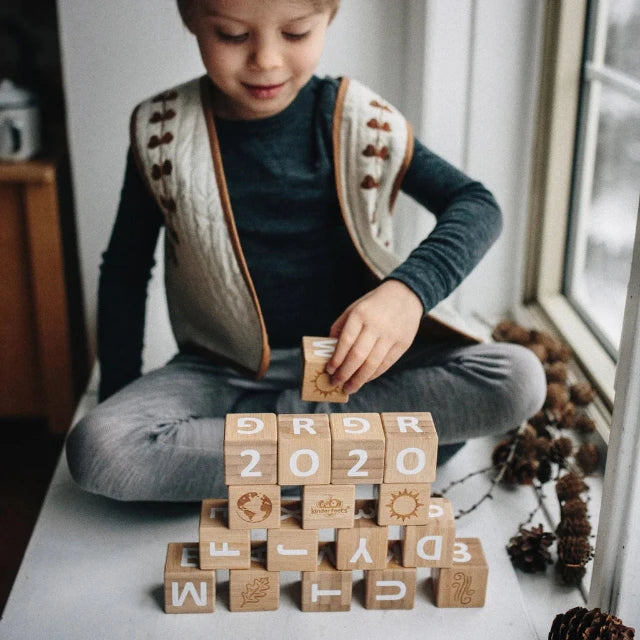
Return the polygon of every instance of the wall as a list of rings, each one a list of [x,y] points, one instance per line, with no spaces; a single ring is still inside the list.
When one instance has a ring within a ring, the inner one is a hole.
[[[507,228],[500,242],[454,297],[459,307],[470,312],[501,313],[517,298],[518,259],[523,238],[529,150],[534,97],[540,3],[530,0],[457,0],[453,3],[442,0],[391,2],[387,0],[344,0],[330,31],[318,74],[352,75],[374,88],[408,114],[421,138],[437,152],[485,182],[495,192],[504,209]],[[202,72],[194,40],[180,24],[173,0],[112,0],[108,3],[80,3],[75,0],[58,0],[58,6],[81,258],[89,335],[94,336],[97,280],[101,253],[107,244],[116,209],[126,153],[129,113],[136,102],[162,88]],[[399,200],[399,217],[413,214],[414,226],[404,228],[399,247],[406,254],[413,239],[425,234],[432,224],[431,217],[404,197]],[[151,306],[164,308],[159,267],[149,293]],[[170,352],[173,342],[165,319],[151,328]]]

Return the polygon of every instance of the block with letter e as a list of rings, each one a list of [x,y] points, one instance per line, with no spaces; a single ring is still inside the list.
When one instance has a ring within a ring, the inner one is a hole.
[[[279,414],[278,419],[278,485],[318,485],[329,484],[331,476],[331,438],[328,415],[324,414]]]
[[[416,568],[406,568],[401,565],[401,550],[399,542],[394,542],[389,545],[387,556],[387,563],[385,568],[365,571],[365,609],[413,609],[415,601],[417,573]]]
[[[318,612],[349,611],[351,607],[352,593],[352,571],[340,571],[335,568],[335,554],[333,543],[322,543],[319,548],[317,566],[315,571],[302,571],[301,608],[303,612]]]
[[[267,570],[272,571],[306,571],[315,570],[317,565],[318,547],[318,531],[313,529],[303,529],[301,525],[301,504],[299,500],[294,501],[286,500],[282,503],[280,522],[280,528],[270,529],[267,534]]]
[[[385,436],[385,454],[384,483],[431,483],[435,480],[438,442],[436,430],[430,413],[426,412],[414,413],[382,413],[381,418]]]
[[[480,540],[476,538],[461,538],[455,540],[451,567],[432,570],[432,580],[436,607],[484,607],[488,576],[488,566],[482,548]]]
[[[203,570],[198,568],[198,543],[168,543],[164,574],[164,600],[166,613],[209,613],[215,611],[215,589],[216,583],[214,570]]]
[[[331,484],[378,484],[383,481],[384,465],[385,438],[379,413],[335,413],[329,415],[331,431],[332,454],[331,459]]]
[[[452,563],[453,547],[455,536],[455,524],[451,504],[446,498],[432,498],[429,507],[429,517],[426,525],[406,526],[403,544],[402,562],[404,567],[450,567]]]
[[[223,569],[248,568],[250,561],[250,533],[249,529],[239,530],[228,529],[227,520],[228,503],[226,499],[210,499],[202,501],[199,528],[199,565],[201,569]]]
[[[330,378],[325,369],[327,363],[333,355],[338,339],[325,337],[311,337],[305,336],[302,340],[303,374],[301,389],[301,399],[305,401],[325,402],[334,402],[343,403],[348,401],[348,395],[343,392],[341,388],[331,385]]]
[[[257,484],[261,485],[277,483],[277,419],[275,414],[264,413],[260,414],[227,414],[225,421],[224,449],[225,485],[242,485]]]

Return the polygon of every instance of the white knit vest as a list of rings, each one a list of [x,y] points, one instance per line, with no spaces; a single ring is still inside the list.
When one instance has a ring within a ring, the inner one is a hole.
[[[170,320],[177,343],[182,350],[201,353],[213,359],[231,364],[258,378],[264,375],[269,363],[269,343],[259,303],[239,242],[225,180],[211,106],[210,85],[204,77],[190,81],[143,102],[135,108],[131,121],[131,140],[138,165],[165,217],[165,283]],[[343,218],[355,247],[374,275],[381,279],[400,263],[393,251],[392,207],[413,152],[413,138],[410,125],[398,111],[368,88],[353,80],[343,79],[339,88],[334,115],[333,140],[336,186]]]

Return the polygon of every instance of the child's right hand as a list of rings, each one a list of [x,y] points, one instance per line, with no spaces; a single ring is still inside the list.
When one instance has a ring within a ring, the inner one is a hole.
[[[327,364],[326,370],[331,377],[331,383],[336,386],[341,386],[346,394],[355,393],[366,383],[378,377],[386,371],[402,356],[412,343],[418,330],[424,312],[422,302],[410,288],[398,280],[387,280],[348,307],[334,323],[330,331],[330,337],[338,338],[334,354]]]

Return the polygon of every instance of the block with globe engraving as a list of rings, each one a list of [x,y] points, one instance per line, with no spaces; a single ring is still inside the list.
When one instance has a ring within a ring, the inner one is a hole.
[[[325,370],[326,364],[334,353],[337,339],[325,337],[314,337],[304,336],[302,342],[303,372],[301,390],[301,399],[305,401],[320,402],[334,402],[343,403],[348,401],[349,396],[338,387],[331,385],[329,376]]]
[[[280,485],[251,485],[245,486],[235,485],[229,487],[228,518],[229,528],[233,530],[242,529],[267,529],[280,527]]]

